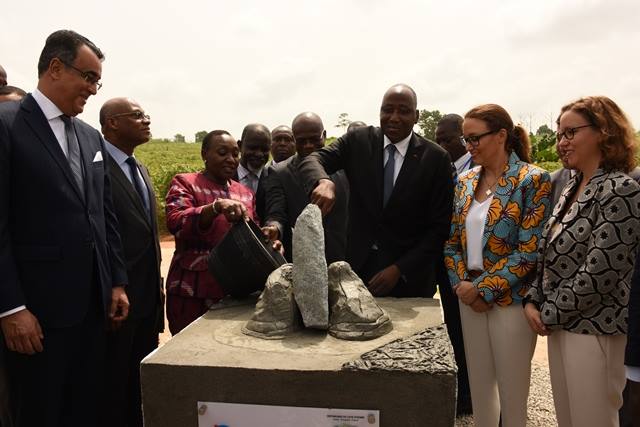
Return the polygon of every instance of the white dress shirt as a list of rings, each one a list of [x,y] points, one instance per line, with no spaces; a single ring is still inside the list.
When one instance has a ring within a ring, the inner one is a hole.
[[[36,88],[31,94],[39,106],[48,122],[65,156],[68,157],[68,144],[66,136],[64,123],[60,117],[64,114],[57,106]]]
[[[483,237],[485,224],[489,209],[493,196],[489,196],[484,202],[478,202],[474,198],[468,212],[465,222],[465,226],[467,238],[467,260],[466,264],[467,270],[484,270],[483,261]]]
[[[457,160],[454,163],[457,173],[458,176],[462,174],[464,172],[469,169],[472,161],[472,157],[470,153],[471,152],[467,152]]]
[[[394,144],[396,148],[394,156],[395,163],[394,168],[394,186],[401,168],[404,161],[405,156],[408,149],[409,142],[412,136],[413,132],[411,132],[407,137],[397,143]],[[383,163],[382,168],[386,164],[389,155],[386,147],[392,143],[386,135],[384,135],[383,156]]]
[[[262,168],[256,173],[253,172],[244,167],[242,164],[239,164],[237,169],[238,177],[238,181],[253,191],[254,195],[256,193],[260,177],[264,168]]]

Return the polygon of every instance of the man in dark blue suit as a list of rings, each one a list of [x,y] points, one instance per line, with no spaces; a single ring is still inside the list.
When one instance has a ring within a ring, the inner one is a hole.
[[[38,88],[22,101],[0,104],[0,269],[3,275],[0,285],[0,323],[8,351],[7,362],[11,377],[11,395],[15,424],[22,426],[89,426],[100,412],[107,319],[118,324],[126,318],[129,304],[124,289],[127,279],[122,259],[122,250],[111,199],[110,181],[104,143],[98,131],[76,118],[83,110],[86,102],[100,87],[102,53],[90,40],[72,31],[60,30],[48,37],[38,63]]]
[[[418,119],[417,100],[415,92],[408,85],[398,84],[385,92],[380,109],[380,128],[371,126],[352,130],[333,143],[309,155],[299,165],[299,175],[311,202],[317,204],[325,215],[332,210],[336,202],[335,183],[328,178],[330,174],[343,169],[347,177],[350,189],[346,260],[367,285],[373,296],[420,297],[432,297],[435,292],[437,268],[442,264],[443,245],[449,233],[453,195],[452,166],[447,152],[436,144],[426,140],[412,131]]]

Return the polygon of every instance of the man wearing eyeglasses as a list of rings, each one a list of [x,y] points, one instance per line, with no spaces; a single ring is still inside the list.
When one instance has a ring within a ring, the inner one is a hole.
[[[309,202],[309,198],[302,185],[298,172],[298,166],[303,159],[324,146],[326,134],[322,120],[317,114],[310,112],[298,114],[294,119],[292,125],[293,138],[295,142],[296,154],[288,159],[271,167],[266,182],[266,226],[276,234],[268,236],[272,239],[281,239],[285,250],[285,256],[288,261],[292,262],[292,231],[297,218]],[[332,212],[323,219],[325,238],[325,251],[327,264],[345,259],[346,254],[348,191],[348,183],[343,171],[338,171],[330,177],[336,186],[336,203]]]
[[[15,425],[23,426],[85,426],[102,413],[103,372],[106,337],[105,331],[106,321],[121,322],[127,317],[129,304],[124,290],[127,280],[111,197],[111,185],[104,143],[98,131],[76,118],[83,110],[86,102],[100,87],[102,53],[90,40],[72,31],[61,29],[48,37],[39,59],[37,88],[21,102],[0,104],[0,272],[0,322],[6,347]]]
[[[333,143],[307,156],[300,164],[299,171],[303,185],[312,202],[319,206],[325,216],[333,209],[336,199],[335,185],[328,175],[344,168],[350,186],[349,214],[349,229],[347,237],[347,260],[375,296],[430,297],[435,293],[437,267],[443,264],[443,245],[449,233],[453,195],[452,165],[446,151],[437,145],[415,134],[412,130],[418,119],[417,97],[412,88],[403,84],[393,85],[384,95],[380,109],[380,127],[369,126],[348,132]]]
[[[160,271],[160,250],[156,217],[156,202],[151,180],[147,170],[133,155],[136,147],[149,141],[151,135],[150,126],[151,120],[138,103],[128,98],[115,98],[105,102],[100,111],[100,122],[108,153],[113,201],[123,245],[128,279],[127,293],[130,303],[129,315],[119,328],[114,328],[108,333],[107,350],[107,400],[110,410],[105,413],[103,419],[105,426],[142,427],[141,397],[139,367],[141,360],[158,347],[158,335],[164,328],[162,281]]]

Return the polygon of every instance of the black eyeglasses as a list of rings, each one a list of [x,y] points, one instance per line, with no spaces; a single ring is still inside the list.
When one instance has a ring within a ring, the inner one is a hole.
[[[114,118],[126,116],[130,116],[128,115],[134,116],[135,121],[136,120],[144,120],[142,119],[150,120],[150,116],[139,110],[135,110],[137,111],[134,111],[123,113],[116,114],[109,117],[110,118]]]
[[[495,133],[499,131],[488,131],[479,135],[475,135],[464,137],[466,136],[460,136],[460,142],[464,145],[470,144],[471,146],[476,147],[479,145],[481,138],[488,135]]]
[[[556,137],[557,141],[560,142],[564,136],[566,140],[570,141],[574,138],[577,131],[578,130],[582,128],[590,127],[594,126],[591,124],[588,124],[584,125],[570,128],[566,128],[563,132],[557,132]]]
[[[65,66],[72,69],[78,73],[81,77],[86,82],[93,85],[96,85],[96,89],[98,90],[102,87],[102,83],[100,82],[100,78],[94,73],[90,71],[86,72],[79,69],[70,64],[61,61]]]

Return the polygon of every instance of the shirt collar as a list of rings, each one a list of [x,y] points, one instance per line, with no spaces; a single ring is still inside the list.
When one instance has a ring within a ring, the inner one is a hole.
[[[129,156],[118,148],[109,142],[110,141],[105,140],[105,145],[108,152],[116,162],[121,168],[125,163]],[[134,157],[133,155],[130,157]]]
[[[238,175],[238,179],[240,180],[244,179],[247,175],[251,174],[255,174],[254,173],[246,168],[241,164],[239,164],[237,169]],[[256,175],[258,179],[260,178],[263,168],[262,168]]]
[[[31,94],[38,105],[42,111],[48,121],[59,117],[64,114],[55,104],[40,91],[36,88]]]
[[[408,148],[409,142],[413,134],[413,132],[411,132],[407,137],[400,141],[394,144],[399,154],[404,158],[407,150]],[[384,136],[384,140],[383,151],[389,144],[393,144],[392,143],[389,138],[385,135]]]
[[[466,165],[471,163],[471,156],[470,152],[467,152],[457,160],[453,163],[455,167],[458,172],[459,173],[463,172],[462,168]]]

